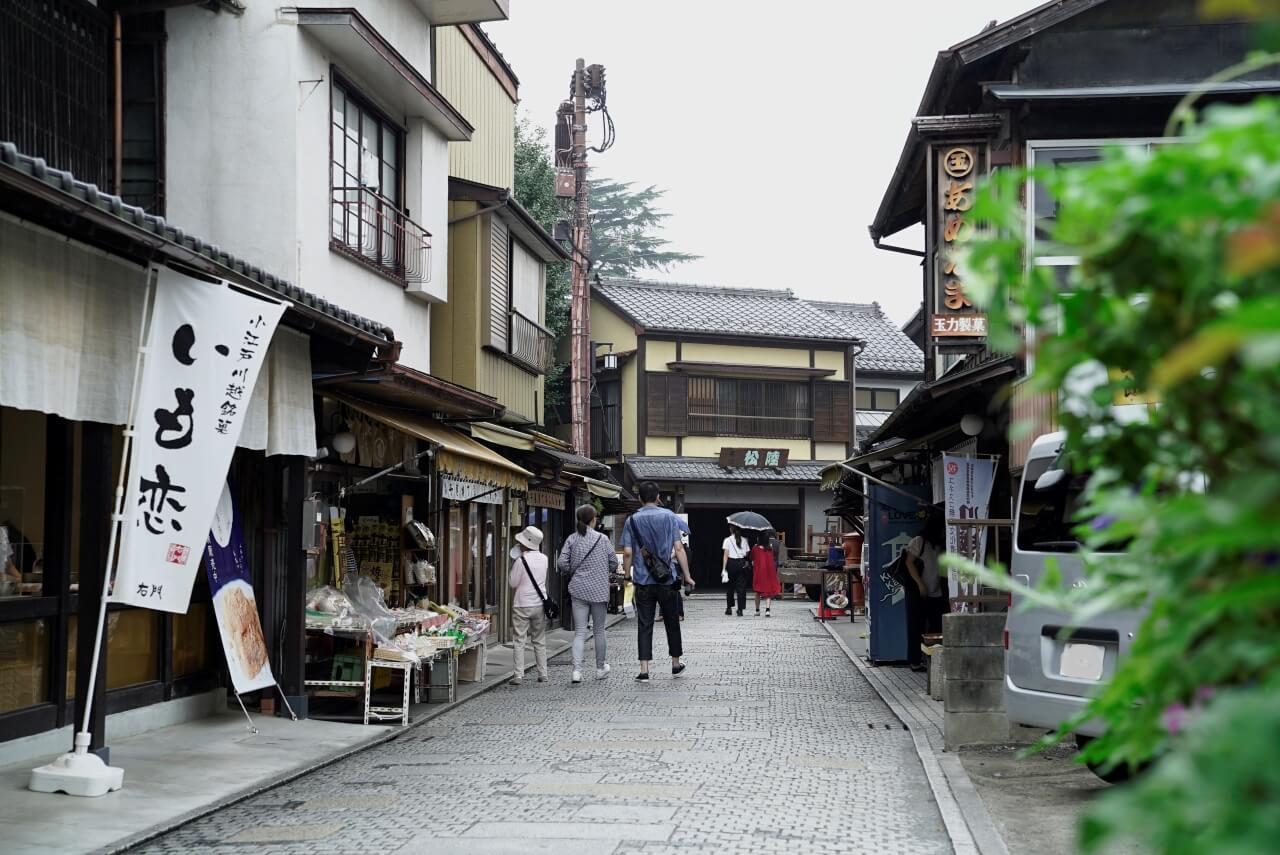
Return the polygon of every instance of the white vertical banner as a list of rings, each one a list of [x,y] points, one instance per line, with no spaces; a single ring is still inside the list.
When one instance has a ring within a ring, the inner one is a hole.
[[[206,283],[163,268],[159,272],[138,397],[118,565],[111,600],[166,612],[185,613],[210,528],[260,369],[285,305],[238,291],[225,282]]]
[[[943,478],[945,515],[947,519],[986,519],[997,463],[997,459],[943,454]],[[984,563],[987,527],[947,525],[947,551],[964,556],[979,564]],[[961,582],[954,574],[949,574],[949,590],[951,596],[977,593],[969,590],[970,584]]]

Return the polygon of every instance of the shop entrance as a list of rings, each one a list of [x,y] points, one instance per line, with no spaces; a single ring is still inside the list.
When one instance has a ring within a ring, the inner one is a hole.
[[[720,578],[723,540],[729,533],[726,518],[729,514],[748,508],[737,506],[694,506],[686,505],[690,527],[693,533],[690,539],[690,570],[699,589],[722,589]],[[797,508],[756,507],[752,509],[762,513],[784,534],[787,546],[794,547],[799,543],[801,513]]]

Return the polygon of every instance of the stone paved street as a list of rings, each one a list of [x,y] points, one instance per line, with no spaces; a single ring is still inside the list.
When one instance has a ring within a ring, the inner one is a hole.
[[[909,735],[800,601],[777,603],[774,618],[725,618],[721,599],[705,594],[689,601],[684,628],[688,670],[677,679],[663,661],[648,685],[635,683],[635,621],[627,619],[610,630],[611,677],[572,686],[567,655],[552,662],[552,682],[505,685],[378,747],[370,749],[151,841],[139,850],[148,853],[220,852],[593,853],[910,853],[917,855],[952,851]],[[666,653],[659,626],[654,654]]]

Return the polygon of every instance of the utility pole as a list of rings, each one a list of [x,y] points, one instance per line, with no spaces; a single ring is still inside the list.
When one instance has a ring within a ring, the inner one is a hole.
[[[606,104],[604,67],[600,65],[587,66],[580,57],[576,62],[571,84],[571,100],[562,103],[557,113],[556,140],[557,195],[573,198],[572,229],[572,264],[570,318],[570,405],[571,443],[582,456],[590,456],[590,399],[594,357],[590,344],[590,294],[589,289],[590,235],[589,186],[587,178],[587,154],[586,124],[588,112],[601,112],[604,119],[604,139],[592,151],[603,152],[613,145],[614,129]],[[568,192],[572,175],[572,193]]]
[[[590,376],[593,360],[589,352],[590,322],[588,273],[589,251],[589,190],[587,182],[586,117],[586,77],[584,60],[580,57],[576,62],[573,80],[572,166],[575,180],[573,227],[573,250],[571,292],[571,390],[572,424],[571,435],[573,447],[584,456],[590,456]]]

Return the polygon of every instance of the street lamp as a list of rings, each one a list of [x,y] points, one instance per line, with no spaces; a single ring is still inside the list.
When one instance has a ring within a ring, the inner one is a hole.
[[[591,344],[591,351],[594,359],[597,348],[603,346],[608,347],[608,351],[602,355],[601,371],[612,371],[617,369],[619,364],[619,355],[613,352],[613,343],[609,342],[597,342],[593,341]]]

